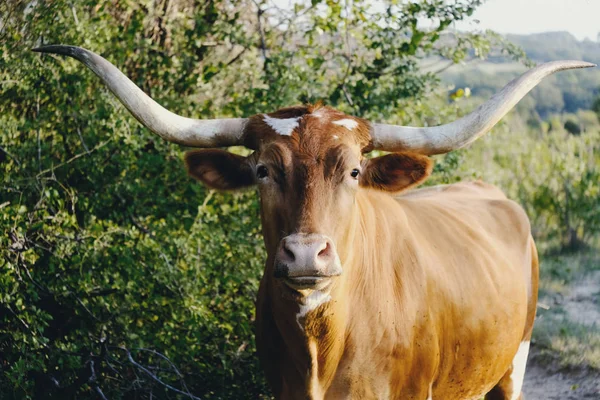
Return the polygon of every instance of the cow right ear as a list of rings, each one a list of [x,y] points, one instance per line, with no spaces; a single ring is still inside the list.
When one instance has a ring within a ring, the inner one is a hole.
[[[433,163],[429,157],[420,154],[404,152],[406,153],[393,153],[378,157],[372,158],[368,160],[359,180],[361,186],[396,193],[418,185],[425,181],[432,171]]]
[[[185,162],[189,175],[202,182],[208,187],[219,190],[235,190],[245,188],[255,184],[254,173],[247,158],[219,149],[205,149],[185,152]]]

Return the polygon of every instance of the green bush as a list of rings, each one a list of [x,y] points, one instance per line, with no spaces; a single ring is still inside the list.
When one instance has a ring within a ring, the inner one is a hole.
[[[564,125],[564,129],[568,132],[573,135],[577,135],[581,134],[581,128],[579,124],[573,120],[570,119],[566,121]]]
[[[125,1],[0,2],[0,330],[0,398],[221,398],[257,398],[269,396],[256,358],[253,335],[254,301],[265,257],[255,191],[230,194],[210,192],[185,175],[181,147],[159,141],[124,111],[93,74],[73,60],[30,53],[29,49],[46,42],[81,45],[106,56],[160,103],[180,114],[196,117],[246,116],[294,104],[320,100],[352,114],[382,121],[436,125],[454,119],[462,113],[457,102],[449,103],[436,75],[420,71],[418,62],[423,55],[434,55],[458,63],[471,52],[484,57],[499,37],[475,34],[458,37],[455,43],[440,44],[440,33],[453,21],[470,14],[480,1],[458,2],[452,5],[437,1],[402,2],[382,12],[372,11],[369,1],[354,1],[351,16],[338,1],[303,2],[293,10],[267,11],[267,4],[250,2],[175,0],[165,2]],[[469,149],[439,157],[430,184],[479,177],[498,184],[526,207],[542,247],[567,242],[572,231],[578,241],[587,242],[599,231],[598,180],[598,129],[589,124],[580,136],[567,136],[558,122],[546,138],[538,132],[508,131],[506,124]],[[420,31],[417,22],[425,17],[440,21],[439,29]],[[481,99],[465,98],[461,103],[473,104]],[[508,48],[518,58],[518,49]]]
[[[235,194],[216,194],[193,182],[184,172],[181,147],[159,141],[124,111],[94,75],[74,60],[31,53],[30,49],[46,42],[80,45],[106,56],[160,103],[178,113],[194,117],[245,116],[307,101],[325,100],[329,104],[357,115],[392,121],[437,123],[456,118],[456,107],[421,101],[437,94],[437,75],[421,73],[417,62],[423,54],[442,54],[459,63],[473,46],[484,56],[489,40],[481,34],[466,35],[459,49],[438,45],[439,32],[482,2],[474,0],[450,5],[436,1],[402,3],[380,13],[369,9],[369,1],[355,1],[351,17],[338,1],[306,1],[287,11],[266,11],[268,4],[250,2],[177,0],[167,1],[79,1],[27,2],[8,0],[0,2],[0,382],[1,398],[189,398],[188,392],[203,398],[256,398],[268,395],[256,357],[253,336],[254,300],[265,257],[261,238],[257,198],[253,191]],[[416,22],[425,17],[441,22],[438,30],[420,32]],[[450,159],[439,170],[447,173],[455,164]]]
[[[531,221],[533,234],[541,251],[552,250],[576,250],[594,243],[600,232],[600,126],[592,127],[578,136],[571,135],[561,129],[553,129],[547,133],[515,129],[514,126],[524,126],[520,116],[514,115],[473,146],[452,174],[454,180],[476,178],[499,185],[509,197],[517,201],[523,206]]]

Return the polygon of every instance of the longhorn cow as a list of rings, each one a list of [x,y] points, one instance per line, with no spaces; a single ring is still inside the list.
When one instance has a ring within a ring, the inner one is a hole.
[[[87,49],[56,45],[35,49],[40,52],[62,54],[75,58],[94,71],[140,123],[166,140],[188,146],[211,149],[189,151],[184,158],[190,175],[213,189],[229,190],[258,185],[264,241],[268,255],[256,302],[256,338],[259,357],[276,399],[481,399],[522,399],[521,391],[536,308],[538,284],[538,259],[528,219],[521,207],[495,187],[477,181],[408,191],[427,179],[433,167],[428,155],[446,153],[464,146],[486,133],[524,96],[545,77],[557,71],[594,66],[581,61],[559,61],[539,65],[513,81],[468,116],[438,127],[417,128],[371,123],[324,106],[298,106],[245,118],[202,120],[181,117],[161,107],[108,61]],[[255,151],[249,157],[242,157],[217,148],[241,144]],[[376,148],[392,153],[367,160],[362,155]]]

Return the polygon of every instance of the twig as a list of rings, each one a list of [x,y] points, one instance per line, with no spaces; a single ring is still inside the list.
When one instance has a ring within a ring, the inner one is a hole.
[[[93,387],[100,397],[104,400],[108,400],[100,388],[97,382],[97,378],[94,365],[94,361],[95,360],[91,359],[89,361],[91,373],[91,375],[88,380],[88,383]]]
[[[91,152],[90,151],[84,140],[80,129],[78,125],[77,128],[77,132],[83,146],[87,153]]]
[[[188,394],[190,393],[188,388],[185,382],[184,377],[174,364],[169,358],[162,354],[154,350],[150,349],[140,348],[135,349],[141,351],[149,352],[161,358],[167,362],[170,366],[173,372],[174,371],[180,379],[180,381],[185,390]]]
[[[40,132],[40,128],[38,127],[36,135],[37,137],[37,154],[38,172],[41,171],[41,149]],[[36,104],[36,118],[39,118],[40,106],[40,98],[38,94]]]
[[[237,61],[248,49],[248,47],[244,47],[237,55],[228,62],[227,62],[226,66],[229,66]]]
[[[106,288],[108,289],[94,289],[91,291],[85,294],[86,297],[97,297],[109,295],[118,292],[118,289]]]
[[[130,215],[130,218],[134,226],[138,228],[141,232],[147,235],[153,236],[153,232],[148,229],[141,224],[134,215]]]
[[[105,396],[102,391],[98,385],[95,385],[94,387],[96,391],[103,400],[108,400]]]
[[[267,55],[267,50],[266,41],[262,25],[261,18],[264,12],[261,8],[259,3],[255,0],[253,0],[254,3],[257,7],[257,21],[258,25],[257,28],[260,36],[261,42],[261,53],[262,51],[264,65],[266,66],[266,62],[268,58]],[[266,69],[265,72],[267,72]]]
[[[101,143],[93,148],[88,152],[82,153],[80,153],[72,157],[68,160],[64,162],[50,168],[42,171],[36,175],[36,177],[40,177],[42,175],[55,170],[65,165],[70,163],[75,160],[91,153],[103,147],[107,144],[112,141],[112,138]]]
[[[71,10],[74,18],[74,20],[77,30],[79,30],[80,24],[79,20],[77,16],[76,10],[74,6],[71,6]]]
[[[0,151],[4,152],[7,155],[16,162],[19,167],[21,164],[17,158],[12,154],[5,149],[4,147],[0,146]]]
[[[352,99],[348,91],[347,90],[346,85],[344,82],[342,85],[342,90],[350,106],[354,106],[353,100]]]
[[[134,360],[129,350],[123,347],[114,347],[121,350],[125,352],[130,363],[139,369],[144,372],[152,379],[158,383],[175,392],[183,395],[187,395],[190,399],[199,400],[203,400],[193,395],[188,391],[187,393],[176,388],[166,383],[161,380],[149,370]]]
[[[449,63],[445,66],[433,72],[436,75],[441,73],[445,71],[455,65],[455,63],[451,60],[449,60]]]
[[[72,291],[70,293],[84,309],[92,318],[98,322],[102,322],[101,320],[94,315],[91,311],[76,294]]]
[[[550,308],[550,306],[549,306],[544,303],[538,302],[537,306],[540,308],[541,308],[545,310],[549,310]]]

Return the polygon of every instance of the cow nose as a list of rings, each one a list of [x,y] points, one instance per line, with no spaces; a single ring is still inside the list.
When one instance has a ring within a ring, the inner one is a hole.
[[[313,236],[309,239],[305,238],[288,237],[283,239],[280,250],[279,257],[279,261],[285,263],[291,267],[295,266],[299,269],[290,272],[289,276],[297,275],[303,267],[308,268],[313,268],[316,272],[324,270],[327,266],[335,257],[332,247],[331,240],[325,237],[319,236]]]
[[[286,278],[296,280],[303,280],[307,282],[312,280],[340,275],[342,271],[339,259],[333,241],[326,236],[318,234],[301,234],[296,234],[290,235],[282,239],[275,260],[275,277],[280,278]]]

